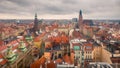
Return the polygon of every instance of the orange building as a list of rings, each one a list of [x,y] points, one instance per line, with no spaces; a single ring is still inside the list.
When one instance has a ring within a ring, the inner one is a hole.
[[[38,60],[37,60],[30,65],[30,68],[41,68],[39,67],[45,68],[45,66],[46,58],[44,57],[42,57]]]
[[[64,59],[65,63],[72,64],[73,64],[73,63],[70,56],[69,57],[67,53],[66,55],[63,56],[63,61]]]

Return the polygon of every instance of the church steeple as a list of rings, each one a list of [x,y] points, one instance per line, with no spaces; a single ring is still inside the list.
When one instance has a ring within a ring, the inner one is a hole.
[[[82,16],[82,10],[80,10],[79,15]]]
[[[79,23],[80,32],[82,32],[83,26],[83,19],[82,14],[82,10],[80,10],[79,13],[79,20],[78,25]]]
[[[37,13],[35,13],[34,25],[34,28],[37,28],[38,24]]]
[[[35,13],[35,18],[37,18],[37,13]]]
[[[34,24],[33,31],[36,36],[36,32],[39,30],[38,25],[37,13],[35,13]]]
[[[83,20],[82,17],[82,10],[80,10],[79,13],[79,26],[82,26],[83,21],[82,23]]]

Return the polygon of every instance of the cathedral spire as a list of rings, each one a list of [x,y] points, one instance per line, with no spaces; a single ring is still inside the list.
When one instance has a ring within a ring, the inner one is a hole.
[[[35,13],[35,18],[37,18],[37,13]]]
[[[38,24],[37,13],[35,13],[35,15],[34,24],[37,25]]]
[[[82,16],[82,10],[80,10],[79,15]]]
[[[38,25],[37,13],[35,13],[34,25],[33,29],[34,31],[35,36],[36,35],[36,31],[38,31],[39,30]]]
[[[82,14],[82,10],[80,10],[79,13],[79,20],[78,25],[79,23],[80,32],[82,32],[83,28],[83,19]]]

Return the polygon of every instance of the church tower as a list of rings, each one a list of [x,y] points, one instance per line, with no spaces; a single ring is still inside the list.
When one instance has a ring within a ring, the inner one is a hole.
[[[38,27],[38,23],[37,14],[35,13],[34,25],[33,30],[33,31],[36,36],[36,32],[40,29]]]
[[[38,30],[38,23],[37,14],[35,14],[34,25],[34,30]]]
[[[79,15],[79,19],[78,23],[80,31],[81,32],[82,32],[83,26],[83,22],[82,11],[80,9]]]

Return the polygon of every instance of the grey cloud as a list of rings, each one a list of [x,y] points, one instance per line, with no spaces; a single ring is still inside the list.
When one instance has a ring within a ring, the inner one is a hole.
[[[16,3],[12,2],[13,1],[3,0],[5,1],[1,1],[0,4],[0,13],[9,13],[18,14],[26,11],[26,8],[20,6]]]
[[[79,0],[74,1],[76,0],[62,0],[62,3],[74,5],[72,4],[78,4],[79,2]]]
[[[7,0],[7,1],[18,4],[20,6],[25,6],[23,7],[27,6],[30,6],[32,4],[30,2],[32,1],[26,0]]]
[[[13,14],[20,15],[18,14],[28,15],[26,14],[30,15],[34,14],[36,12],[40,15],[48,14],[53,15],[67,15],[77,13],[79,13],[79,10],[82,9],[84,14],[88,15],[95,14],[93,13],[101,14],[103,13],[105,17],[106,13],[105,15],[104,12],[109,13],[108,16],[119,17],[120,19],[120,12],[119,14],[120,8],[120,0],[43,0],[45,1],[41,0],[1,0],[0,5],[0,14],[8,13],[9,14]],[[97,18],[97,15],[96,16]]]

